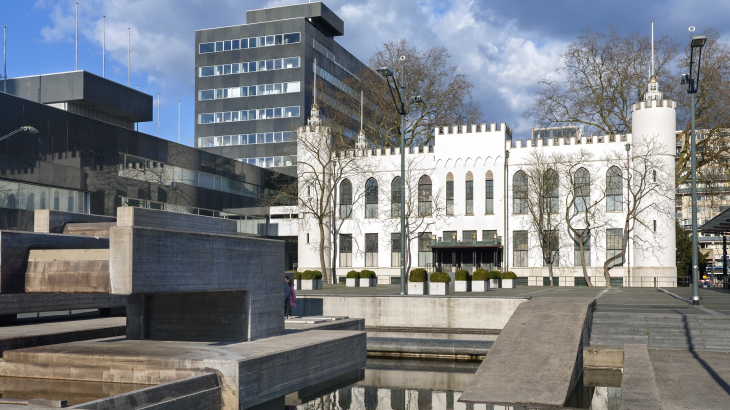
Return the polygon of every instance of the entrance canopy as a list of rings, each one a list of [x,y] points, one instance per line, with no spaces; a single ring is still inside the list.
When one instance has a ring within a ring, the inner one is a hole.
[[[730,232],[730,207],[728,209],[722,212],[718,215],[698,228],[698,230],[704,233],[711,233],[715,234],[722,235],[726,232]]]

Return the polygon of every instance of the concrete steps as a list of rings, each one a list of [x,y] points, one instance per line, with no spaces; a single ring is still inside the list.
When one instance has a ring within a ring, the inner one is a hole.
[[[686,350],[730,352],[730,317],[703,315],[687,315],[637,314],[598,312],[594,314],[591,338],[591,346],[602,346],[620,348],[625,344],[646,344],[649,349]]]

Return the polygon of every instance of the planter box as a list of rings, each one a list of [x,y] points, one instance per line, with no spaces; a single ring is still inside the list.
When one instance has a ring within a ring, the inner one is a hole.
[[[428,295],[428,289],[429,291],[428,282],[408,282],[408,294],[411,295]]]
[[[488,280],[484,280],[482,281],[471,281],[472,292],[488,292],[490,289],[490,281]]]
[[[449,283],[439,282],[429,282],[429,294],[432,295],[449,295]]]
[[[490,289],[496,289],[501,287],[501,279],[490,279],[489,281],[489,285]]]
[[[468,292],[472,290],[472,281],[462,281],[458,280],[456,281],[455,282],[455,292]]]
[[[301,290],[301,279],[292,279],[294,286],[295,290]]]
[[[513,279],[502,279],[501,282],[501,287],[504,288],[515,288],[516,286],[516,281]]]
[[[359,278],[357,279],[358,283],[358,287],[375,287],[377,284],[377,278]]]
[[[301,286],[298,290],[315,290],[322,289],[322,279],[306,280],[302,279],[301,282]]]
[[[346,287],[358,287],[359,285],[359,278],[346,278]]]

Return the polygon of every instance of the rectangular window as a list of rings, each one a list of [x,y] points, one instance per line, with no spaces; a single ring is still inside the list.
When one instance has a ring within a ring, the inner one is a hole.
[[[274,60],[266,60],[266,70],[273,70],[274,68]]]
[[[240,40],[241,48],[242,49],[247,49],[249,45],[249,42],[247,38]]]
[[[215,45],[216,52],[224,51],[223,50],[223,41],[218,41],[220,42],[216,42]]]
[[[554,267],[559,267],[559,235],[557,231],[543,231],[542,240],[545,241],[544,245],[544,249],[549,250],[550,261]],[[543,255],[543,266],[548,266],[548,260]]]
[[[401,237],[400,233],[391,233],[391,267],[397,267],[401,265],[401,260],[400,262],[401,254],[401,244],[400,237]]]
[[[445,241],[449,242],[453,242],[457,240],[457,231],[444,231],[443,234],[442,240]]]
[[[283,35],[279,34],[280,35],[275,35],[275,45],[281,45],[283,42]]]
[[[454,215],[454,181],[446,181],[446,215]]]
[[[298,81],[296,82],[292,82],[284,83],[283,86],[283,92],[286,93],[291,93],[300,92],[300,82]]]
[[[201,43],[199,46],[199,52],[200,54],[207,53],[215,52],[215,44],[213,43]]]
[[[464,230],[462,234],[462,240],[467,242],[476,241],[477,239],[477,231],[475,230]]]
[[[232,49],[234,50],[238,50],[240,47],[240,40],[236,39],[238,40],[232,40]]]
[[[494,214],[493,202],[494,194],[493,180],[485,180],[485,214]]]
[[[300,33],[291,33],[287,34],[283,34],[283,43],[285,44],[296,43],[300,42]]]
[[[353,250],[352,235],[350,234],[339,234],[339,267],[352,267],[352,248]]]
[[[528,231],[513,231],[513,267],[528,267]]]
[[[257,46],[257,38],[255,37],[253,37],[248,39],[249,41],[249,48],[256,48]]]
[[[225,65],[224,66],[224,72],[223,70],[224,75],[231,74],[231,65],[229,64]]]
[[[214,114],[200,114],[199,117],[199,122],[200,124],[204,124],[213,123],[214,121]]]
[[[299,117],[300,115],[299,110],[300,112],[300,108],[298,106],[296,107],[286,107],[284,110],[284,117]]]
[[[232,41],[228,40],[229,41],[224,41],[224,51],[230,51],[232,46]]]
[[[215,75],[223,75],[223,65],[218,65],[216,66],[215,67]]]
[[[210,100],[214,99],[214,90],[204,90],[199,92],[199,100],[203,101],[206,100]]]
[[[607,260],[616,255],[620,254],[623,249],[623,231],[622,227],[617,229],[606,229],[606,256]],[[623,266],[624,261],[624,257],[621,257],[612,262],[608,267],[619,266]]]
[[[431,232],[420,232],[418,238],[418,267],[427,267],[432,265],[432,250],[428,247],[431,243],[432,239]]]
[[[199,147],[210,147],[214,146],[214,137],[204,137],[199,139]]]
[[[378,233],[365,233],[365,267],[373,267],[378,266]]]
[[[278,133],[274,133],[274,142],[282,142],[282,133],[280,132],[276,132]]]
[[[582,242],[583,246],[583,251],[582,256],[586,266],[591,266],[591,256],[590,247],[591,241],[590,234],[590,230],[586,230],[584,234],[581,230],[578,230],[582,238],[580,238],[576,235],[574,239],[574,266],[582,266],[581,259],[580,243]]]
[[[283,64],[284,68],[296,68],[300,67],[300,58],[298,57],[292,57],[290,58],[284,58],[283,60]]]
[[[267,133],[264,135],[266,135],[265,139],[266,143],[270,143],[274,142],[274,133]]]
[[[232,64],[232,74],[240,73],[239,72],[240,68],[240,64]]]
[[[473,215],[473,181],[466,181],[465,188],[466,210],[465,208],[466,214],[467,215]]]
[[[490,242],[498,240],[497,239],[497,231],[495,230],[483,230],[482,233],[482,241]]]
[[[199,72],[200,72],[199,76],[202,77],[212,76],[215,75],[215,71],[213,66],[209,66],[205,67],[200,67]]]

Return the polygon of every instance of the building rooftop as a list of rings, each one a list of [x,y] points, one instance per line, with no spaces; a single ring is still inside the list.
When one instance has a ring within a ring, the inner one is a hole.
[[[326,34],[332,37],[344,35],[344,22],[335,14],[321,2],[308,3],[247,11],[246,20],[247,24],[259,23],[273,21],[304,17]]]

